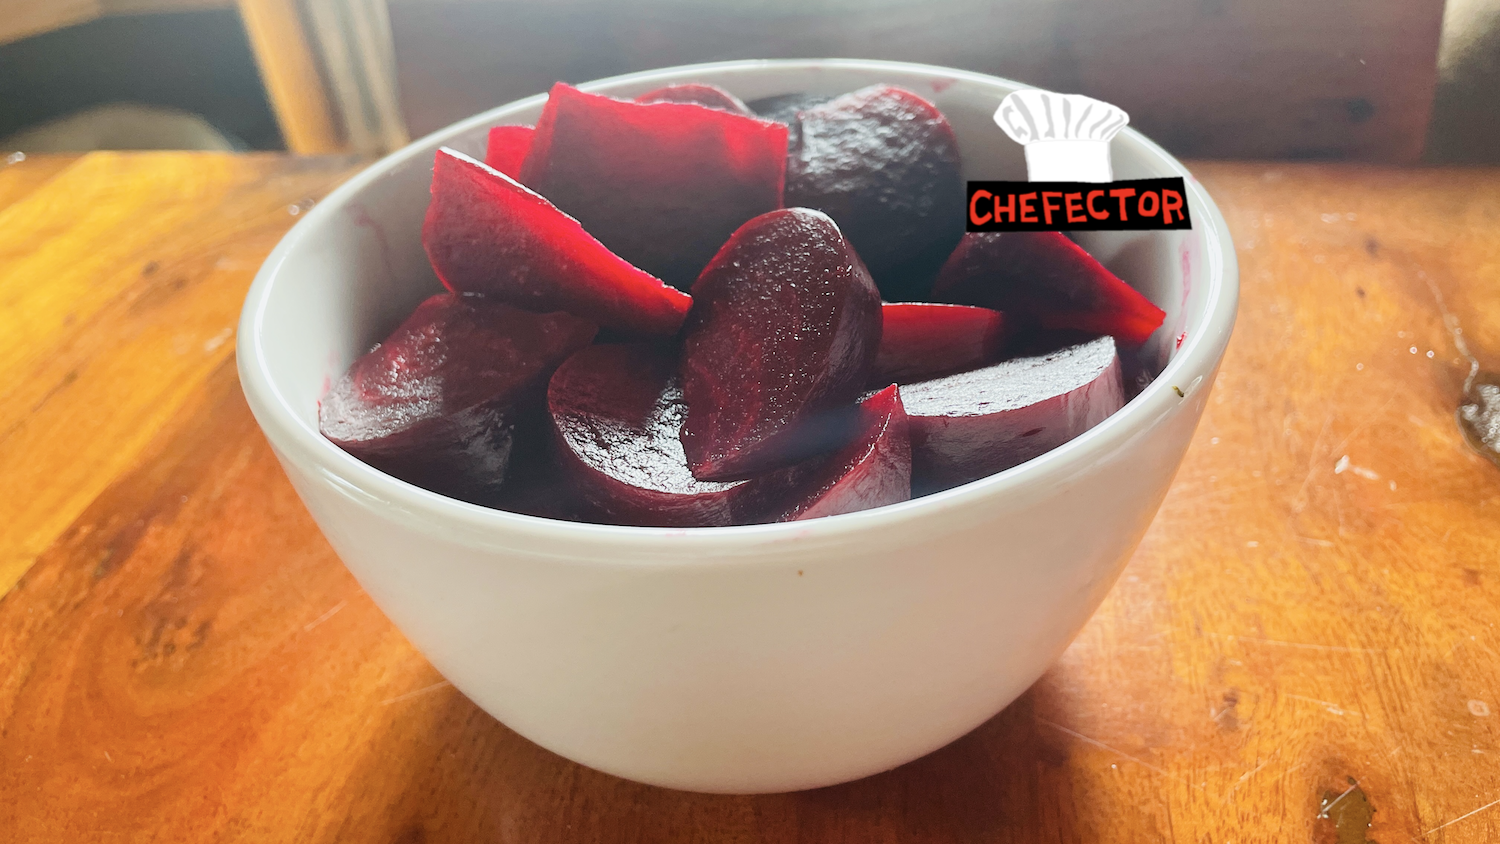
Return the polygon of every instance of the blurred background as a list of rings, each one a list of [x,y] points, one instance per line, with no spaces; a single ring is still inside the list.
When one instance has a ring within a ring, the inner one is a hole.
[[[1390,163],[1496,163],[1500,154],[1500,0],[894,0],[195,0],[0,0],[0,153],[104,149],[220,149],[379,153],[485,108],[546,90],[556,79],[575,82],[652,67],[748,57],[865,57],[951,65],[1108,100],[1129,110],[1133,125],[1181,156],[1195,158],[1349,159]]]

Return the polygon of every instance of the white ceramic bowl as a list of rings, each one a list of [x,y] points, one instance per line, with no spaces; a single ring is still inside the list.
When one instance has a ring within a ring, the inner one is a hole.
[[[1188,176],[1193,231],[1100,233],[1084,245],[1168,312],[1146,351],[1167,364],[1161,376],[1119,412],[1083,436],[1026,464],[944,493],[874,510],[805,522],[728,528],[648,529],[556,522],[459,503],[389,477],[339,450],[317,433],[317,403],[326,386],[421,299],[439,289],[419,243],[434,151],[442,144],[482,158],[488,126],[535,122],[546,97],[538,95],[485,113],[428,136],[378,162],[332,193],[296,225],[270,255],[249,292],[240,325],[238,365],[248,402],[297,491],[341,558],[387,615],[457,688],[516,732],[569,759],[622,777],[679,789],[746,793],[805,789],[863,777],[920,757],[975,728],[1021,694],[1067,646],[1109,589],[1159,507],[1199,419],[1235,318],[1238,270],[1226,224],[1208,196],[1177,161],[1141,136],[1128,130],[1112,141],[1115,178]],[[881,81],[906,87],[936,101],[956,128],[968,178],[1025,179],[1023,152],[990,119],[999,101],[1018,83],[940,67],[868,61],[812,60],[707,64],[629,75],[581,86],[624,97],[682,80],[715,83],[747,100],[799,90],[835,94]]]

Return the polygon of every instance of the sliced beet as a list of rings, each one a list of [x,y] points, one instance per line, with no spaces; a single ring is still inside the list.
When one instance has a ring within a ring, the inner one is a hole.
[[[748,480],[728,482],[700,481],[688,470],[678,432],[686,410],[678,382],[675,355],[651,344],[594,345],[576,353],[555,372],[549,385],[548,400],[560,465],[590,506],[591,515],[613,523],[652,526],[719,526],[760,521],[767,511],[767,500],[785,500],[791,483],[803,475],[795,467]]]
[[[636,103],[585,93],[560,82],[551,92],[523,167],[521,181],[579,220],[585,229],[622,258],[682,289],[687,289],[729,234],[750,218],[781,206],[786,160],[787,127],[773,122],[680,102]]]
[[[1048,330],[1069,329],[1113,336],[1125,346],[1140,346],[1161,324],[1166,314],[1060,232],[967,233],[941,269],[931,294],[935,300],[994,308]]]
[[[428,298],[384,341],[356,361],[319,404],[319,424],[324,435],[341,448],[369,464],[406,481],[454,497],[477,501],[497,491],[505,478],[517,423],[529,402],[539,401],[542,387],[556,366],[593,339],[595,325],[565,313],[534,314],[483,298],[447,293]]]
[[[689,467],[699,479],[722,480],[748,477],[836,447],[847,434],[854,401],[872,365],[881,334],[880,298],[863,264],[827,214],[794,207],[760,215],[737,230],[702,273],[693,288],[694,306],[685,325],[681,369],[687,412],[681,436]]]
[[[615,255],[544,198],[497,171],[449,149],[440,149],[436,156],[431,200],[423,227],[423,245],[440,280],[452,291],[477,293],[536,312],[566,311],[609,327],[635,334],[672,334],[678,330],[691,304],[690,297],[664,284]]]
[[[695,104],[735,114],[747,116],[755,116],[748,106],[738,98],[723,89],[713,85],[697,83],[684,83],[659,88],[636,97],[634,102],[643,103],[670,102]]]
[[[855,437],[850,443],[821,462],[809,478],[801,482],[796,499],[779,517],[779,521],[801,520],[853,512],[908,500],[911,496],[911,452],[907,419],[897,386],[892,385],[866,399],[860,405]]]
[[[979,367],[997,359],[1006,339],[1006,326],[1003,314],[989,309],[964,306],[926,303],[887,304],[882,307],[882,335],[869,383],[873,386],[920,381]]]
[[[537,517],[580,522],[590,522],[591,515],[572,478],[561,470],[546,399],[546,386],[545,382],[535,394],[536,401],[528,404],[526,413],[521,416],[516,426],[516,436],[519,446],[513,450],[504,485],[499,492],[482,502],[490,507]]]
[[[1119,409],[1124,402],[1120,363],[1113,340],[1105,337],[1040,356],[1013,359],[975,370],[900,387],[911,433],[914,484],[923,492],[950,487],[990,475],[1029,460],[1082,434]]]
[[[815,208],[831,215],[864,261],[885,298],[894,301],[923,298],[931,279],[963,232],[963,186],[958,145],[950,124],[933,104],[908,90],[877,84],[798,112],[787,164],[785,204]]]
[[[518,179],[523,161],[530,147],[534,131],[533,126],[518,125],[493,127],[489,132],[485,161],[486,165],[514,179]]]
[[[580,495],[571,477],[561,473],[551,456],[555,446],[545,438],[538,441],[528,441],[528,449],[517,449],[513,452],[511,465],[504,485],[497,494],[487,497],[482,503],[497,509],[542,518],[579,522],[591,522],[593,515]],[[530,450],[543,452],[529,460],[524,460]]]

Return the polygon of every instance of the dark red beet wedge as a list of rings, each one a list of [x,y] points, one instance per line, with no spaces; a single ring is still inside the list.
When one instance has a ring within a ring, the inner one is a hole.
[[[704,270],[693,287],[694,307],[685,325],[681,369],[683,390],[688,409],[681,436],[689,467],[699,479],[722,480],[749,477],[837,447],[848,434],[854,400],[868,375],[881,333],[880,298],[865,268],[830,217],[810,209],[792,208],[765,213],[738,229]]]
[[[892,385],[861,402],[856,438],[822,462],[802,484],[796,501],[779,516],[778,521],[801,520],[853,512],[908,500],[911,496],[911,454],[907,419],[897,387]]]
[[[518,179],[523,161],[530,147],[534,131],[534,126],[494,126],[489,133],[485,161],[486,165],[514,179]]]
[[[928,303],[886,304],[882,308],[883,330],[872,374],[869,380],[871,386],[895,383],[906,384],[980,367],[997,359],[1006,339],[1005,320],[1001,313],[984,308]]]
[[[409,482],[454,497],[477,501],[497,491],[504,480],[512,448],[514,429],[528,402],[537,402],[551,371],[574,352],[592,342],[595,325],[565,313],[535,314],[476,297],[447,293],[428,298],[383,342],[357,360],[320,403],[319,420],[323,434],[341,448],[373,466]]]
[[[483,503],[495,508],[530,516],[566,521],[591,522],[593,515],[580,495],[572,477],[559,472],[552,456],[555,446],[544,437],[541,441],[528,441],[528,447],[541,453],[528,455],[525,449],[516,449],[512,456],[512,462],[504,485],[497,494],[489,497]]]
[[[914,484],[925,493],[979,479],[1027,461],[1082,434],[1119,409],[1124,402],[1120,363],[1113,340],[1106,337],[1041,356],[1013,359],[976,370],[900,387],[911,433]]]
[[[931,279],[963,232],[963,187],[958,146],[951,125],[932,103],[913,93],[885,84],[860,90],[798,112],[787,167],[785,199],[787,206],[804,206],[821,210],[832,216],[865,263],[885,298],[894,301],[923,298]]]
[[[735,114],[755,116],[748,106],[732,94],[716,86],[698,83],[684,83],[660,88],[635,97],[635,102],[642,103],[670,102],[695,104]]]
[[[440,149],[436,156],[431,200],[423,227],[423,245],[441,282],[455,292],[474,292],[536,312],[565,311],[621,331],[636,334],[673,334],[678,330],[691,304],[690,297],[666,285],[612,253],[546,199],[499,172],[452,150]]]
[[[1162,323],[1165,313],[1059,232],[966,233],[940,271],[931,295],[935,300],[994,308],[1044,329],[1069,329],[1113,336],[1124,346],[1140,346]]]
[[[526,413],[521,416],[516,426],[517,447],[513,450],[504,485],[497,493],[483,502],[492,507],[531,516],[569,521],[588,522],[591,518],[586,502],[582,499],[572,478],[560,470],[552,424],[546,398],[546,382],[535,393],[536,401],[528,404]]]
[[[682,102],[635,103],[584,93],[561,82],[553,88],[522,169],[521,181],[579,220],[585,229],[622,258],[682,289],[687,289],[726,238],[747,219],[782,206],[787,130],[784,125]]]
[[[649,344],[595,345],[573,354],[553,375],[548,391],[548,404],[562,468],[590,506],[590,515],[613,523],[650,526],[719,526],[760,521],[767,510],[766,499],[785,500],[792,482],[806,473],[794,468],[748,480],[723,483],[696,480],[687,467],[678,431],[686,411],[677,377],[675,357],[664,349]]]

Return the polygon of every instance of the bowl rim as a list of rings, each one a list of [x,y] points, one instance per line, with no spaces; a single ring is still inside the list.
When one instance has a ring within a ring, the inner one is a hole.
[[[587,542],[619,551],[661,549],[664,544],[723,549],[727,543],[761,545],[805,536],[837,541],[879,527],[899,526],[989,499],[1002,500],[1071,476],[1126,445],[1134,437],[1212,379],[1232,331],[1238,303],[1238,266],[1228,226],[1213,200],[1185,166],[1159,146],[1128,126],[1115,139],[1184,178],[1204,237],[1208,287],[1203,314],[1161,374],[1138,395],[1089,431],[1039,456],[1004,471],[944,491],[890,505],[807,521],[719,527],[638,527],[558,520],[495,509],[453,499],[387,475],[341,450],[302,419],[269,375],[265,342],[266,309],[283,264],[320,221],[329,217],[383,175],[457,136],[490,125],[501,125],[506,114],[546,102],[545,93],[506,103],[434,131],[372,163],[332,191],[286,233],[265,260],[249,287],[237,329],[237,363],[242,389],[258,423],[281,458],[308,465],[347,494],[416,524],[460,528],[477,542],[490,544],[502,537],[533,540]],[[805,72],[831,68],[855,71],[917,73],[1015,89],[1035,87],[1001,77],[935,65],[861,59],[754,59],[674,66],[598,79],[577,86],[585,91],[625,84],[670,83],[695,74],[774,69]]]

